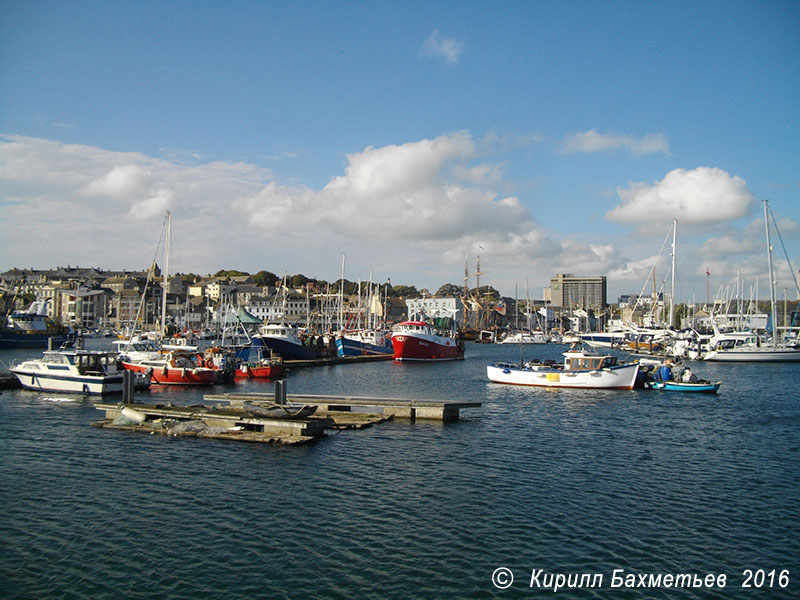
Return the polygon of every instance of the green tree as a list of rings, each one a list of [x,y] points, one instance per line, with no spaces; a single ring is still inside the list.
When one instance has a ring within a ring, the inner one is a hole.
[[[255,285],[263,287],[268,286],[274,286],[280,279],[273,273],[268,271],[262,270],[253,275],[253,280]]]
[[[450,283],[448,283],[441,286],[437,291],[435,295],[442,297],[447,297],[460,296],[463,292],[463,287]]]
[[[311,281],[311,280],[302,274],[296,274],[289,280],[289,284],[293,288],[298,289],[304,287],[307,283]]]
[[[417,288],[413,286],[399,285],[397,286],[393,286],[392,290],[389,294],[398,297],[418,297],[421,295]]]
[[[214,277],[228,277],[245,276],[249,276],[250,273],[236,270],[220,270],[214,274]]]

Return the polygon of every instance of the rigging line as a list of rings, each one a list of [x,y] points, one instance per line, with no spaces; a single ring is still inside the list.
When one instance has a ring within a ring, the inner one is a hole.
[[[772,219],[773,223],[784,253],[785,257],[790,269],[790,272],[799,296],[800,296],[800,286],[796,277],[794,269],[790,260],[779,230],[777,224],[774,214],[770,208],[769,212]]]
[[[633,314],[639,305],[640,301],[644,294],[645,290],[649,284],[650,280],[654,273],[657,266],[659,260],[666,244],[672,234],[671,228],[665,237],[655,263],[652,268],[649,272],[641,291],[635,303],[631,314]]]
[[[162,231],[157,244],[150,267],[148,268],[146,281],[142,293],[142,295],[128,340],[131,341],[135,332],[137,323],[142,316],[143,307],[146,300],[148,288],[151,282],[151,278],[153,274],[153,267],[155,264],[162,242],[166,236],[166,230],[168,218],[168,214],[167,214],[162,225]]]

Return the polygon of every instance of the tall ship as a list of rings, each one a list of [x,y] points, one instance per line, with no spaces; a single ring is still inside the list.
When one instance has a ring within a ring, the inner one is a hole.
[[[396,361],[440,361],[459,360],[464,358],[464,342],[458,338],[454,319],[450,317],[426,317],[422,315],[414,315],[418,317],[397,324],[393,329],[391,340],[393,349],[393,356]]]
[[[43,301],[35,301],[25,310],[14,311],[7,315],[5,321],[0,329],[0,348],[48,348],[48,340],[52,338],[52,347],[59,347],[70,337],[70,329],[57,324],[47,316],[47,303]]]

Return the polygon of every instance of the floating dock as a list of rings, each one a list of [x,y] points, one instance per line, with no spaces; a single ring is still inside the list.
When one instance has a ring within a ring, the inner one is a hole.
[[[97,427],[137,431],[174,436],[186,436],[265,443],[292,444],[304,443],[324,436],[326,429],[336,428],[336,422],[330,417],[278,418],[257,415],[238,406],[191,406],[153,405],[122,403],[101,403],[94,404],[96,408],[105,412],[105,420],[92,424]],[[294,407],[286,407],[289,412]]]
[[[444,422],[459,421],[461,409],[480,408],[481,402],[459,402],[337,395],[299,394],[286,394],[286,380],[276,380],[273,394],[249,393],[208,394],[203,397],[207,404],[189,406],[139,404],[133,401],[132,387],[128,377],[123,388],[123,401],[118,403],[95,403],[97,409],[105,411],[105,420],[94,423],[93,426],[176,436],[191,436],[218,439],[285,444],[305,443],[323,437],[327,429],[359,429],[396,418],[434,420]]]
[[[396,418],[421,419],[435,420],[445,422],[455,422],[460,419],[460,409],[481,408],[482,402],[459,402],[428,400],[411,400],[407,399],[340,395],[296,394],[284,394],[283,398],[289,403],[297,405],[313,405],[318,407],[317,414],[325,414],[333,412],[352,412],[356,414],[353,409],[378,413]],[[244,393],[208,394],[203,397],[207,401],[238,403],[247,402],[258,403],[272,401],[280,395],[280,386],[276,386],[276,396],[264,393]]]

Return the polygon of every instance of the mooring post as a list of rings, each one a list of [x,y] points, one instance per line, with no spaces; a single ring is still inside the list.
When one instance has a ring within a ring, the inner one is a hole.
[[[286,404],[286,383],[285,379],[280,379],[275,381],[274,388],[274,402],[277,404],[282,405]]]
[[[122,400],[123,404],[128,404],[131,400],[131,379],[132,371],[125,369],[122,373]]]
[[[48,337],[47,340],[47,349],[48,351],[52,351],[53,349],[53,337]]]

